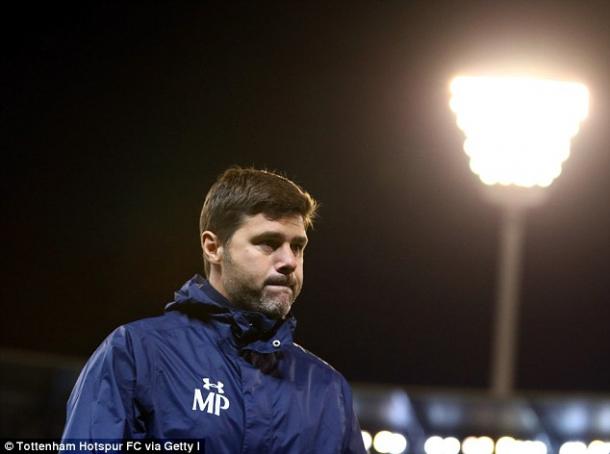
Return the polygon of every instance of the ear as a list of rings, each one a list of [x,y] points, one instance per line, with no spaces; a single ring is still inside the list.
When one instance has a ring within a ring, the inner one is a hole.
[[[210,231],[204,231],[201,235],[201,243],[203,254],[207,261],[211,264],[220,264],[222,259],[223,247],[216,234]]]

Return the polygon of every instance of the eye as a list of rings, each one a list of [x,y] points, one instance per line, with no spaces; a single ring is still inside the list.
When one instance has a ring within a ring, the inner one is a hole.
[[[305,245],[299,243],[297,244],[292,244],[291,247],[295,255],[299,255],[303,254],[305,247]]]
[[[272,239],[265,239],[258,241],[256,244],[264,250],[268,252],[271,252],[277,249],[280,245],[281,244],[277,241]]]

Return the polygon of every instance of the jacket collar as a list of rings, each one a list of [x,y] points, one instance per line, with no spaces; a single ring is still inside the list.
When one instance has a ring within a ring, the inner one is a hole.
[[[275,320],[261,313],[243,310],[235,307],[206,280],[201,275],[197,274],[190,279],[176,292],[174,301],[166,305],[165,310],[170,311],[176,310],[183,311],[195,310],[199,313],[203,312],[206,318],[210,318],[230,324],[232,333],[238,342],[244,347],[247,343],[249,349],[253,349],[262,353],[277,351],[282,346],[293,341],[293,333],[296,327],[296,320],[290,313],[285,320]]]

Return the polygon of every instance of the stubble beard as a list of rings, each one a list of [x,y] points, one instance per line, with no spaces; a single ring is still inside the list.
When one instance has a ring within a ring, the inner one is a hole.
[[[237,307],[245,310],[263,313],[273,319],[282,319],[286,317],[294,301],[298,295],[299,291],[294,285],[290,294],[284,293],[276,295],[272,295],[265,286],[261,288],[245,273],[236,266],[227,250],[223,258],[223,274],[225,275],[224,286],[229,298],[230,302]]]

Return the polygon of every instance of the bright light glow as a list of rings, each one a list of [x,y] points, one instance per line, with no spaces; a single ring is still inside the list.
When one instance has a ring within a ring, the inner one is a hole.
[[[458,439],[454,437],[448,437],[444,439],[443,446],[444,447],[443,454],[459,454],[461,445]]]
[[[604,442],[600,440],[593,440],[588,446],[587,450],[587,454],[610,454],[610,442]]]
[[[443,438],[439,436],[430,436],[426,441],[424,445],[424,449],[427,454],[459,454],[460,450],[460,443],[457,438],[451,437]]]
[[[462,443],[462,450],[463,454],[493,454],[494,450],[494,443],[492,439],[486,436],[480,437],[476,437],[472,436],[466,438]]]
[[[585,443],[578,441],[569,441],[564,443],[563,443],[559,450],[559,454],[587,454],[587,446]]]
[[[539,186],[546,187],[561,173],[563,162],[569,157],[571,140],[578,132],[580,123],[588,116],[589,93],[584,84],[518,77],[459,77],[453,78],[450,87],[452,96],[450,106],[457,116],[457,125],[465,134],[464,150],[470,158],[470,168],[485,184],[515,185],[525,187]]]
[[[465,454],[478,454],[478,438],[473,436],[470,436],[463,440],[462,445],[462,452]]]
[[[407,444],[407,439],[402,434],[389,432],[390,431],[380,431],[375,436],[373,440],[373,447],[377,452],[385,454],[401,454],[406,450]]]
[[[497,440],[496,445],[496,454],[507,454],[509,453],[512,446],[515,442],[516,440],[512,437],[508,436],[504,436]]]
[[[368,431],[362,430],[361,433],[363,440],[364,445],[366,450],[368,451],[371,448],[372,444],[372,437],[370,433]]]
[[[496,454],[547,454],[547,447],[545,443],[535,440],[521,440],[515,439],[512,437],[506,436],[500,438],[496,443],[496,448],[495,450]]]
[[[439,436],[430,436],[426,441],[424,445],[424,449],[426,454],[443,454],[443,438]]]
[[[519,452],[525,454],[547,454],[547,448],[545,443],[538,441],[527,440],[521,442],[521,446]]]

